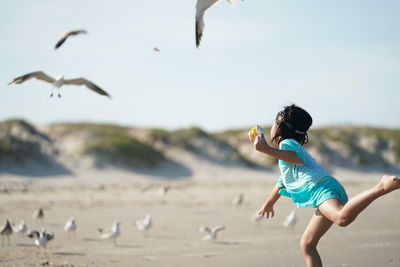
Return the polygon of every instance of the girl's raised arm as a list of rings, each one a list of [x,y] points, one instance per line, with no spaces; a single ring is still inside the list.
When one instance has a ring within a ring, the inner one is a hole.
[[[254,143],[254,147],[255,147],[257,151],[267,154],[271,156],[289,163],[299,165],[303,164],[302,160],[297,156],[295,152],[288,150],[284,150],[276,149],[268,145],[263,134],[255,138]]]

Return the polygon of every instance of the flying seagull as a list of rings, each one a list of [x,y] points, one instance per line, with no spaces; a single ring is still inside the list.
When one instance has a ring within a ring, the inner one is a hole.
[[[87,31],[85,30],[72,30],[74,31],[70,31],[63,34],[60,38],[56,44],[54,49],[58,49],[70,36],[74,36],[80,34],[87,34]]]
[[[196,22],[195,27],[196,43],[196,47],[199,47],[201,39],[203,34],[204,26],[204,19],[203,19],[205,11],[215,4],[215,3],[219,1],[220,0],[199,0],[197,1],[196,10]],[[232,5],[234,5],[235,1],[236,0],[228,0],[228,2]]]
[[[20,84],[32,78],[35,78],[52,84],[53,86],[50,96],[51,97],[53,96],[53,92],[54,88],[58,88],[58,97],[61,97],[60,92],[60,88],[64,85],[84,85],[93,91],[101,95],[107,96],[111,98],[109,94],[105,91],[92,82],[84,78],[67,79],[67,80],[64,79],[64,75],[60,75],[53,78],[41,71],[29,73],[16,78],[7,85],[14,84]]]

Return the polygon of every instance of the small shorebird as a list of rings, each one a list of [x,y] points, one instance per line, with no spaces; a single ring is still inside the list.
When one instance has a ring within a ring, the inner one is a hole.
[[[6,219],[6,220],[5,224],[1,226],[0,230],[0,234],[2,237],[2,245],[4,245],[4,238],[7,237],[8,245],[10,245],[10,238],[9,238],[13,231],[11,223],[9,219]]]
[[[26,235],[29,237],[34,239],[34,243],[37,247],[38,248],[42,247],[46,249],[47,243],[52,240],[53,240],[55,236],[53,232],[43,229],[40,232],[36,230],[31,231]]]
[[[146,214],[145,218],[141,220],[137,220],[135,223],[136,226],[138,230],[143,231],[148,231],[152,226],[152,216],[150,214]]]
[[[204,21],[203,16],[204,18],[205,11],[215,4],[215,3],[219,1],[220,0],[199,0],[197,1],[196,10],[196,17],[195,15],[196,21],[195,29],[196,41],[196,46],[198,49],[203,34],[204,26]],[[232,6],[235,2],[235,0],[228,0],[228,1]]]
[[[206,240],[215,240],[217,237],[218,232],[225,229],[225,226],[218,225],[211,228],[203,226],[199,228],[199,232],[204,232],[207,234],[201,239]]]
[[[28,232],[28,228],[24,220],[21,220],[20,224],[19,224],[14,227],[14,232],[19,233],[21,235],[23,235],[27,233]]]
[[[43,224],[44,212],[42,208],[40,207],[39,207],[35,209],[33,213],[33,217],[36,221],[37,223],[38,219],[43,226]]]
[[[112,227],[108,229],[103,229],[99,228],[98,230],[101,234],[100,238],[101,237],[103,239],[112,239],[115,246],[117,246],[116,239],[117,238],[120,236],[121,232],[120,227],[120,223],[116,221],[115,221]]]
[[[66,222],[64,226],[64,230],[67,232],[68,236],[69,239],[71,235],[74,237],[75,237],[75,232],[77,228],[77,226],[76,222],[73,217],[69,217],[71,218]]]
[[[258,222],[260,222],[262,220],[263,216],[262,216],[257,213],[256,213],[251,217],[251,221],[255,223]]]
[[[286,218],[283,224],[286,227],[294,227],[296,224],[298,220],[297,218],[296,211],[294,210],[292,210]]]
[[[64,85],[84,85],[88,88],[97,93],[101,95],[107,96],[110,98],[112,97],[105,91],[92,82],[84,78],[64,79],[64,75],[59,75],[53,78],[48,75],[42,71],[38,71],[30,73],[17,77],[7,85],[14,84],[20,84],[32,78],[35,78],[52,84],[52,90],[50,96],[51,98],[53,95],[54,88],[57,88],[58,92],[58,97],[61,97],[60,92],[60,88]]]
[[[74,30],[65,33],[60,37],[56,44],[54,49],[58,49],[70,36],[75,36],[79,34],[87,34],[87,31],[85,30]]]
[[[231,200],[231,204],[234,206],[238,206],[242,204],[243,202],[244,195],[241,193],[237,195]]]

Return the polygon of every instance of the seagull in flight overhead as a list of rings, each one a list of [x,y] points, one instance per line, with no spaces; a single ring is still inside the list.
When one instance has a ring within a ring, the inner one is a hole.
[[[60,92],[60,88],[64,85],[84,85],[93,91],[101,95],[107,96],[111,98],[111,96],[105,91],[92,82],[84,78],[64,79],[64,75],[60,75],[53,78],[49,76],[45,73],[41,71],[37,71],[20,76],[11,81],[8,85],[13,84],[20,84],[32,78],[35,78],[52,84],[53,85],[50,97],[52,97],[54,88],[58,88],[58,97],[61,97]]]
[[[87,34],[87,31],[85,30],[74,30],[65,33],[60,37],[56,44],[54,49],[58,49],[70,36],[74,36],[80,34]]]
[[[204,19],[203,19],[205,11],[215,4],[215,3],[219,1],[220,0],[199,0],[197,1],[196,10],[196,24],[195,28],[196,38],[196,47],[199,47],[201,39],[203,34],[204,26]],[[228,2],[232,5],[234,5],[235,1],[236,0],[228,0]]]

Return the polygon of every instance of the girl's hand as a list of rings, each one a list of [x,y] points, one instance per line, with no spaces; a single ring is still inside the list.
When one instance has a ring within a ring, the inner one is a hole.
[[[255,138],[253,143],[256,150],[261,152],[265,151],[265,150],[268,146],[268,145],[265,139],[265,137],[262,133],[262,135],[258,136]]]
[[[266,217],[268,219],[271,215],[271,218],[274,217],[274,212],[273,205],[268,203],[269,202],[266,202],[259,211],[258,214],[259,215],[263,217]]]

